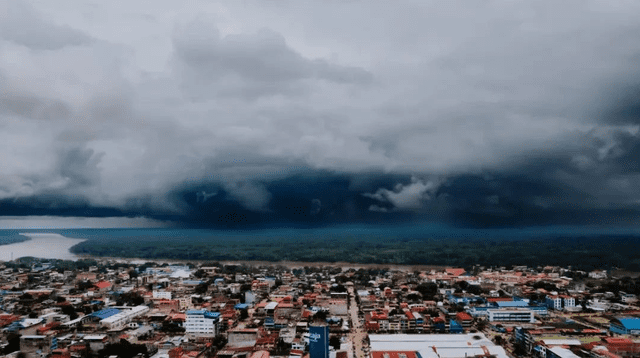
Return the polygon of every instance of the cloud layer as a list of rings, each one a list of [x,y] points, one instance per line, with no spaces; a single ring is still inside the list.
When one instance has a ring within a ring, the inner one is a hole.
[[[59,1],[54,4],[32,0],[8,0],[0,4],[0,46],[0,215],[127,216],[176,221],[188,225],[232,226],[278,224],[322,225],[340,222],[438,221],[467,226],[510,226],[568,224],[632,224],[638,217],[640,170],[640,37],[639,3],[582,1],[556,2],[499,1],[473,4],[466,2],[337,2],[198,2],[186,9],[171,1],[140,3]]]

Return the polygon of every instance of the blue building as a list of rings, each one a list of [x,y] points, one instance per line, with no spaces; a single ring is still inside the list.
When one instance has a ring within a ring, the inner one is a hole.
[[[458,322],[454,320],[450,320],[449,323],[449,332],[455,334],[460,333],[464,333],[464,329],[463,328]]]
[[[621,317],[613,319],[610,323],[610,331],[614,333],[636,335],[640,335],[640,318],[634,317]]]

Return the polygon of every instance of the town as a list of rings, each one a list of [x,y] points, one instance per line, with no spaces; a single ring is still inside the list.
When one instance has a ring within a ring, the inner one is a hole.
[[[344,265],[299,265],[203,262],[147,262],[127,260],[85,259],[74,261],[22,258],[0,264],[0,356],[21,358],[121,357],[186,358],[212,357],[227,358],[460,358],[467,357],[608,358],[640,356],[640,309],[636,304],[640,282],[636,274],[619,270],[580,271],[567,267],[516,267],[420,268]]]

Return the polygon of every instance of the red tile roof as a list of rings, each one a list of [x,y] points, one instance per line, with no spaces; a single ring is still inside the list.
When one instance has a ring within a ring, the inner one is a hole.
[[[100,289],[108,288],[112,286],[113,285],[109,282],[105,281],[100,281],[96,283],[95,284],[94,286]]]
[[[459,276],[465,273],[465,270],[462,268],[448,268],[444,270],[447,274],[455,276]]]
[[[474,319],[467,313],[465,312],[460,312],[456,314],[456,316],[457,320],[462,321],[470,321]]]
[[[502,302],[513,301],[513,298],[509,297],[494,297],[490,298],[487,298],[487,301],[490,302]]]

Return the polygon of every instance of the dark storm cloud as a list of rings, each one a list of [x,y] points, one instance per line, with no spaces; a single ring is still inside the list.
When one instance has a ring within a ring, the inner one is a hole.
[[[639,70],[640,48],[639,3],[619,1],[609,2],[501,1],[488,3],[448,2],[387,3],[383,2],[195,2],[188,9],[169,1],[157,1],[151,7],[119,0],[94,4],[72,0],[60,0],[55,3],[11,0],[0,6],[0,215],[141,216],[196,225],[231,227],[274,225],[323,225],[352,222],[381,223],[438,221],[466,226],[503,226],[628,223],[636,219],[640,200]]]
[[[272,197],[268,205],[260,210],[251,210],[238,201],[234,195],[223,188],[212,183],[195,187],[183,187],[173,195],[176,200],[182,200],[189,210],[178,219],[191,225],[236,228],[246,227],[253,228],[279,226],[309,227],[358,222],[365,223],[395,223],[406,222],[414,219],[413,215],[404,213],[379,215],[368,211],[368,207],[375,201],[364,197],[360,191],[351,190],[352,179],[349,175],[322,171],[308,171],[262,184]],[[199,192],[193,192],[204,187],[208,190],[214,190],[218,193],[205,202],[200,199]],[[381,178],[386,178],[387,183],[395,183],[396,177],[377,173],[375,182],[379,183]],[[374,190],[373,185],[365,189]]]

